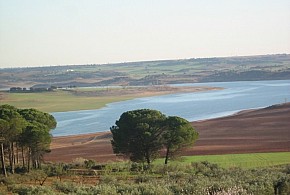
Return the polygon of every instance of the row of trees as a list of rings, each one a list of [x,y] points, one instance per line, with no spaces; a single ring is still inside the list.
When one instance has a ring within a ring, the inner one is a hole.
[[[166,116],[159,111],[147,109],[140,109],[126,112],[121,115],[119,120],[116,121],[115,125],[110,128],[113,138],[111,142],[114,153],[123,155],[130,158],[133,162],[147,162],[148,165],[159,155],[161,150],[165,149],[165,164],[167,164],[169,158],[185,147],[193,144],[198,137],[198,134],[187,120],[176,116]]]
[[[22,165],[22,167],[29,171],[31,167],[36,168],[40,168],[43,154],[49,151],[49,147],[51,140],[50,130],[56,128],[56,121],[53,116],[47,113],[42,112],[35,109],[18,109],[10,105],[0,105],[0,132],[1,150],[0,150],[2,169],[3,174],[6,176],[6,161],[8,161],[10,171],[13,175],[16,165]]]

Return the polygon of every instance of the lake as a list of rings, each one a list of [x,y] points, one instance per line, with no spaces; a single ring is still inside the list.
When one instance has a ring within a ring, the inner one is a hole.
[[[191,121],[202,120],[230,115],[242,110],[256,108],[266,107],[275,104],[283,103],[286,101],[290,100],[290,80],[277,80],[275,81],[253,81],[231,82],[195,83],[197,84],[180,84],[174,86],[204,86],[221,87],[225,89],[223,90],[208,91],[195,93],[183,93],[149,97],[141,98],[125,101],[112,103],[101,109],[51,113],[56,119],[58,124],[56,129],[52,131],[52,136],[61,136],[81,134],[92,133],[106,131],[118,120],[121,114],[126,111],[145,108],[154,109],[158,110],[167,115],[172,116],[179,116]]]

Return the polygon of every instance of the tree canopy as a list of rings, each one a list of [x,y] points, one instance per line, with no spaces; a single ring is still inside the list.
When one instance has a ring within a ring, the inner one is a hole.
[[[174,155],[176,151],[186,146],[194,143],[198,136],[198,133],[193,128],[188,121],[179,117],[167,117],[159,111],[147,109],[140,109],[126,112],[121,115],[119,120],[116,121],[115,125],[110,128],[113,138],[111,141],[114,153],[124,155],[130,158],[130,160],[138,162],[147,162],[149,165],[159,154],[161,149],[166,148],[166,164],[169,157]]]
[[[159,140],[162,133],[162,124],[167,117],[160,112],[155,110],[144,109],[138,110],[130,111],[123,113],[118,121],[116,121],[116,125],[111,127],[111,131],[113,135],[113,139],[111,142],[115,153],[120,153],[125,155],[129,157],[133,161],[139,161],[143,162],[145,161],[149,164],[157,155],[158,150],[162,148],[162,144],[160,140]]]
[[[185,147],[188,146],[192,145],[198,137],[198,134],[194,129],[190,123],[186,120],[180,117],[174,116],[168,116],[166,120],[166,130],[163,136],[164,140],[163,144],[166,149],[165,162],[165,164],[167,164],[169,157],[174,156],[176,152]]]
[[[1,154],[1,158],[5,159],[5,152],[8,156],[10,168],[11,173],[14,173],[14,168],[15,164],[19,163],[19,154],[22,153],[22,166],[30,170],[30,162],[36,168],[40,167],[43,154],[48,151],[51,140],[50,130],[56,128],[56,121],[53,116],[47,113],[42,112],[35,109],[18,109],[10,105],[0,105],[0,136],[3,141],[2,145],[3,147],[3,153]],[[2,162],[2,168],[5,166]]]

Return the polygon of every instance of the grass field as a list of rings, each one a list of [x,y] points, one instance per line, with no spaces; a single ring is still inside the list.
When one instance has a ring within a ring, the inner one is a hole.
[[[9,104],[14,106],[18,108],[35,108],[45,112],[57,112],[79,110],[85,110],[98,109],[105,106],[106,104],[114,102],[127,100],[138,97],[136,96],[116,96],[96,97],[76,96],[66,91],[57,91],[55,92],[31,93],[9,93],[5,94],[5,99],[0,102],[2,104]]]
[[[132,99],[136,98],[160,95],[171,94],[175,93],[196,92],[203,90],[215,90],[221,88],[201,87],[169,87],[165,86],[159,87],[152,86],[150,87],[127,87],[123,88],[117,87],[88,88],[75,88],[68,90],[58,90],[50,92],[28,93],[14,93],[4,92],[0,93],[0,104],[9,104],[14,106],[18,108],[34,108],[46,112],[63,112],[67,111],[88,110],[98,109],[104,107],[108,104],[114,102],[118,102]]]
[[[184,164],[195,162],[208,161],[208,162],[217,164],[222,167],[226,168],[235,167],[248,168],[265,167],[277,165],[290,164],[290,152],[278,152],[276,153],[259,153],[237,154],[216,155],[194,156],[185,156],[178,160],[169,162],[169,163],[173,164],[174,163],[186,163]],[[164,163],[164,159],[159,159],[155,162],[158,163]]]

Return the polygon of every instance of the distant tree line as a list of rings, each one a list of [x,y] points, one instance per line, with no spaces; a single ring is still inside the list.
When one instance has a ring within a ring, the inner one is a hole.
[[[53,91],[55,89],[57,88],[52,87],[46,88],[42,87],[44,88],[32,88],[34,87],[27,88],[15,87],[11,87],[9,90],[9,92],[14,93],[25,93],[36,92],[40,92]]]
[[[251,70],[237,71],[235,70],[217,71],[213,74],[211,74],[207,76],[202,77],[197,81],[202,82],[220,82],[241,81],[245,81],[266,80],[286,80],[290,78],[290,69],[287,69],[279,71]]]
[[[61,89],[64,87],[53,86],[49,86],[51,87],[33,87],[27,88],[23,87],[25,88],[19,87],[11,87],[9,90],[9,92],[14,93],[25,93],[44,92],[53,91],[57,89]],[[65,88],[74,88],[77,86],[73,85],[70,85]]]
[[[1,158],[2,172],[6,177],[6,166],[13,175],[16,166],[28,171],[32,168],[40,168],[43,156],[47,152],[49,152],[49,146],[51,142],[51,138],[50,131],[56,127],[56,121],[53,116],[47,113],[42,112],[35,109],[18,109],[10,105],[0,105],[0,138],[1,148],[0,152]]]

